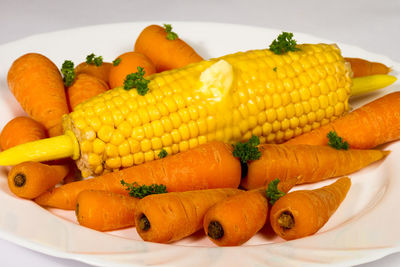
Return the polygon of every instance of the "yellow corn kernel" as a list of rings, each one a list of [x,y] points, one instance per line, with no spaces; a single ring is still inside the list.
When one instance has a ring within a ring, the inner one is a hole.
[[[150,150],[151,148],[151,141],[149,139],[145,139],[140,142],[141,150],[141,151],[146,152]]]
[[[124,137],[127,138],[131,136],[132,130],[132,126],[128,123],[130,122],[124,121],[118,126],[117,130],[118,129],[121,132]]]
[[[88,156],[88,161],[89,165],[93,166],[97,166],[101,164],[102,162],[102,161],[99,155],[94,153],[90,153]]]
[[[128,138],[128,141],[131,153],[135,153],[139,152],[141,148],[140,146],[140,142],[132,138]]]
[[[130,154],[130,146],[128,141],[126,139],[125,141],[121,143],[118,147],[118,154],[121,156],[125,156],[129,154]]]
[[[118,147],[110,143],[107,143],[105,146],[105,154],[109,157],[115,157],[119,155]]]
[[[87,140],[83,140],[80,144],[80,148],[82,153],[88,153],[92,152],[93,149],[92,142],[91,142]]]
[[[101,140],[97,138],[93,141],[93,152],[97,154],[101,154],[103,153],[105,149],[105,145],[104,141]]]
[[[155,155],[153,151],[151,150],[149,151],[148,151],[144,153],[144,158],[145,162],[151,161],[155,159]]]
[[[128,155],[122,156],[121,159],[121,164],[123,168],[124,166],[124,168],[132,166],[134,163],[134,159],[132,154],[130,154]]]
[[[138,165],[143,163],[144,161],[144,153],[142,152],[137,152],[139,153],[135,153],[133,156],[134,162],[134,164]]]
[[[106,166],[111,169],[117,169],[121,167],[121,158],[119,157],[114,157],[112,158],[108,158],[105,162]]]
[[[120,145],[125,139],[125,138],[121,131],[117,129],[113,131],[113,133],[110,140],[111,143],[116,146]]]
[[[161,118],[160,121],[163,127],[164,131],[168,133],[172,131],[173,127],[173,126],[169,117],[165,116]]]
[[[112,126],[105,124],[100,128],[100,129],[97,134],[98,138],[107,143],[108,142],[110,141],[113,134],[114,128]]]
[[[97,175],[103,174],[104,169],[102,165],[99,165],[95,167],[94,173]]]
[[[155,137],[151,139],[151,146],[153,150],[160,149],[163,147],[163,146],[161,138],[157,137]]]
[[[136,127],[132,129],[132,133],[131,137],[137,140],[141,140],[145,137],[145,133],[143,127]]]

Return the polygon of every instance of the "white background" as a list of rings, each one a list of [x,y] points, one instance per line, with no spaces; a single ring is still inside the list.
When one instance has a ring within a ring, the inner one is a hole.
[[[77,0],[60,1],[48,0],[0,0],[0,45],[12,41],[35,34],[83,26],[121,22],[150,21],[202,21],[232,23],[274,28],[292,32],[303,32],[324,38],[358,46],[368,51],[385,55],[395,61],[400,63],[400,0],[331,0],[327,1],[319,0],[303,0],[299,1],[281,0],[268,1],[264,0],[221,0],[217,1],[205,0],[188,1],[170,0],[166,1],[158,0],[115,0],[111,1]],[[0,266],[31,266],[52,267],[64,266],[83,267],[88,265],[71,260],[67,260],[41,254],[0,239]],[[400,252],[361,266],[365,267],[388,266],[400,266]]]

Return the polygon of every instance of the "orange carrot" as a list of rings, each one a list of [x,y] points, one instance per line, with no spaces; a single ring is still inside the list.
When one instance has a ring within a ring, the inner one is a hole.
[[[112,63],[104,62],[99,66],[98,66],[94,64],[89,64],[85,62],[81,63],[74,68],[76,76],[83,73],[86,74],[93,76],[109,84],[109,73],[112,66]]]
[[[109,231],[134,226],[134,216],[135,208],[139,199],[125,195],[111,192],[96,190],[88,190],[80,192],[77,198],[75,213],[78,221],[80,225],[99,231]]]
[[[116,58],[119,62],[118,64],[114,64],[110,69],[109,75],[109,79],[110,87],[113,88],[123,86],[127,75],[132,73],[136,73],[138,67],[142,67],[145,73],[145,77],[154,73],[156,70],[154,65],[148,57],[140,53],[136,52],[127,52]]]
[[[69,104],[71,110],[74,110],[75,106],[87,100],[92,97],[104,92],[108,90],[109,88],[106,82],[93,76],[84,73],[80,73],[82,74],[77,75],[74,82],[67,90],[67,96]]]
[[[296,145],[285,145],[263,144],[258,147],[262,154],[259,159],[249,162],[247,175],[242,181],[240,185],[247,189],[254,189],[265,185],[276,178],[283,181],[289,178],[298,177],[297,184],[311,183],[326,179],[350,174],[370,164],[383,158],[390,153],[389,151],[371,150],[358,150],[354,149],[346,150],[338,150],[328,146]]]
[[[368,149],[373,148],[379,145],[400,139],[400,92],[393,92],[371,102],[339,118],[332,122],[314,130],[289,140],[285,144],[299,144],[322,145],[326,145],[328,142],[327,134],[334,130],[343,140],[347,141],[351,148]]]
[[[383,64],[378,62],[372,62],[364,59],[358,58],[347,58],[346,56],[345,60],[351,64],[351,68],[353,72],[353,77],[359,77],[372,75],[379,74],[388,74],[391,70],[390,68]]]
[[[42,139],[47,137],[46,130],[43,125],[32,119],[28,117],[19,116],[13,119],[6,124],[2,131],[0,135],[0,146],[3,151],[14,146],[25,143]]]
[[[206,212],[211,206],[225,198],[243,191],[232,188],[217,189],[199,190],[180,192],[176,192],[146,196],[138,202],[135,212],[135,220],[136,230],[143,240],[148,241],[162,243],[168,243],[179,240],[192,234],[202,228],[203,218]]]
[[[34,53],[30,53],[22,56],[14,61],[8,73],[7,79],[9,88],[28,115],[35,120],[44,125],[51,137],[62,134],[62,115],[68,113],[68,107],[62,77],[56,65],[46,57],[40,54]]]
[[[312,190],[304,190],[294,191],[283,196],[273,205],[270,214],[270,223],[275,233],[286,240],[291,240],[311,235],[317,232],[326,223],[342,202],[346,196],[351,185],[351,181],[347,176],[339,179],[335,182],[327,186]]]
[[[266,193],[267,187],[260,188],[236,194],[218,202],[209,209],[204,216],[203,227],[206,234],[217,246],[235,246],[243,244],[258,232],[265,224],[267,220],[269,207],[268,197]],[[297,178],[289,179],[283,182],[279,182],[276,188],[277,192],[286,193],[295,185]]]
[[[34,162],[24,162],[19,164],[12,167],[8,175],[8,184],[11,191],[16,195],[23,198],[32,199],[38,196],[44,192],[57,184],[62,181],[69,171],[68,165],[47,165],[42,163]]]
[[[50,192],[46,192],[34,200],[39,204],[43,206],[48,206],[65,209],[74,209],[77,195],[82,191],[86,189],[104,190],[118,193],[127,194],[126,190],[121,185],[120,181],[123,180],[128,183],[132,183],[136,182],[141,185],[162,184],[166,186],[168,192],[184,191],[200,189],[217,188],[225,188],[223,187],[237,188],[240,182],[241,172],[241,168],[239,160],[232,155],[232,147],[224,143],[215,141],[204,144],[187,151],[149,162],[92,178],[87,180],[70,183],[59,187]]]
[[[183,67],[190,63],[198,62],[203,60],[203,58],[197,54],[195,50],[185,42],[171,32],[170,26],[166,26],[166,28],[156,25],[150,25],[143,30],[137,39],[135,45],[134,50],[143,54],[150,58],[150,59],[155,65],[157,72]],[[167,40],[167,36],[171,38]]]

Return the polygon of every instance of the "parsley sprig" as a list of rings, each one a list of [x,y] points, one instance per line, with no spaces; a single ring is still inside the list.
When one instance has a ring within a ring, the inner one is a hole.
[[[69,86],[72,84],[75,78],[74,64],[73,62],[69,60],[65,60],[62,65],[61,70],[62,76],[63,74],[63,79],[64,85],[68,87]]]
[[[328,145],[338,150],[343,149],[343,150],[347,150],[349,149],[349,145],[347,141],[343,141],[342,137],[338,136],[336,132],[334,131],[330,131],[327,135],[328,141]]]
[[[101,66],[103,64],[103,60],[102,56],[98,56],[96,57],[94,53],[91,54],[86,57],[86,63],[90,65]]]
[[[245,164],[246,163],[251,160],[255,160],[260,158],[261,157],[261,153],[257,147],[260,143],[259,138],[256,136],[252,136],[248,141],[243,143],[239,141],[235,146],[234,144],[233,156],[239,158],[241,162]]]
[[[127,75],[125,81],[124,79],[124,84],[123,88],[126,90],[129,90],[133,88],[137,88],[138,94],[143,95],[144,95],[148,92],[149,88],[148,89],[148,84],[150,81],[145,79],[144,76],[145,72],[143,68],[139,66],[137,68],[138,71],[136,73],[132,73]]]
[[[148,195],[155,194],[167,193],[167,190],[165,185],[159,184],[161,185],[156,184],[148,185],[150,186],[144,185],[139,186],[139,184],[135,182],[133,183],[127,183],[123,180],[120,180],[121,184],[126,187],[126,190],[129,191],[129,195],[136,198],[140,198],[140,199]]]
[[[267,188],[266,191],[266,196],[269,200],[270,204],[272,205],[281,197],[285,195],[285,193],[278,189],[278,185],[280,181],[279,179],[274,179],[269,183]]]
[[[167,34],[166,38],[169,40],[174,40],[178,38],[178,36],[174,31],[173,33],[171,24],[163,24],[164,27]]]
[[[163,149],[159,152],[158,156],[160,159],[165,157],[169,154],[168,153],[165,149]]]
[[[118,58],[116,59],[112,62],[113,66],[118,66],[120,64],[121,60],[121,58]]]
[[[297,42],[293,39],[293,33],[286,32],[282,32],[270,45],[269,48],[272,52],[279,55],[284,54],[287,52],[292,51],[292,52],[300,50],[297,46]]]

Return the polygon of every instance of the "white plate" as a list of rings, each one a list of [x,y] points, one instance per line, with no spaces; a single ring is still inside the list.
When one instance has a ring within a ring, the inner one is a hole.
[[[400,214],[394,211],[400,200],[400,184],[399,177],[400,141],[385,146],[393,152],[383,161],[378,162],[350,176],[353,183],[346,199],[326,225],[315,235],[294,241],[286,242],[266,232],[258,234],[247,243],[239,247],[218,248],[200,233],[173,244],[167,245],[150,243],[141,241],[134,228],[106,233],[97,232],[77,225],[73,211],[47,210],[30,201],[17,198],[9,191],[6,180],[6,168],[1,168],[0,179],[0,238],[6,239],[21,245],[53,256],[69,258],[100,266],[143,266],[152,265],[175,266],[286,266],[303,264],[314,265],[329,263],[352,265],[371,261],[400,250]],[[152,23],[142,22],[94,26],[38,35],[0,46],[0,128],[14,116],[24,114],[7,87],[6,76],[9,67],[16,58],[28,52],[38,52],[44,54],[60,66],[66,58],[78,63],[84,61],[85,57],[92,52],[103,57],[107,61],[111,61],[124,52],[133,49],[134,41],[142,29]],[[175,31],[186,40],[205,58],[216,57],[233,52],[266,47],[282,31],[238,25],[191,22],[172,22]],[[395,75],[399,75],[400,65],[381,55],[373,54],[356,47],[338,43],[344,56],[361,57],[382,62],[393,67]],[[400,91],[399,81],[385,90],[352,100],[351,104],[356,107],[391,91]],[[295,37],[299,43],[334,42],[295,32]],[[332,180],[310,185],[297,187],[296,189],[318,187],[332,182]],[[151,22],[159,25],[164,22]]]

